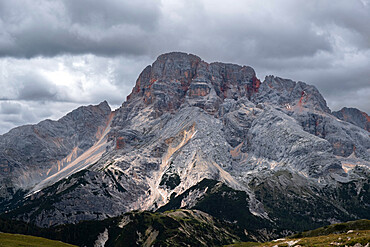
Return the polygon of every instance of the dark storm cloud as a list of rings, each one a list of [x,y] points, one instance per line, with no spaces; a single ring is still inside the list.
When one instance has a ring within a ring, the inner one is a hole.
[[[75,1],[71,0],[59,1],[33,1],[15,0],[0,2],[0,56],[26,57],[43,56],[54,56],[60,54],[80,54],[91,53],[100,55],[135,54],[141,54],[146,51],[145,41],[150,37],[150,33],[154,30],[160,14],[158,4],[154,1],[145,0],[133,1],[121,1],[117,0],[101,1],[87,0]]]
[[[327,35],[317,32],[309,19],[302,13],[295,13],[272,2],[251,7],[248,1],[238,2],[241,6],[237,6],[230,11],[222,9],[222,4],[218,7],[212,7],[205,3],[194,7],[193,13],[186,12],[182,18],[185,22],[182,31],[177,32],[175,36],[182,36],[181,44],[189,50],[196,49],[210,57],[214,54],[221,56],[234,61],[248,58],[250,60],[263,60],[271,58],[287,59],[293,57],[298,57],[311,56],[320,51],[332,51],[332,45]],[[256,10],[247,11],[256,8]]]
[[[0,2],[1,33],[0,56],[28,57],[41,56],[54,56],[60,54],[93,54],[109,56],[124,55],[149,55],[156,56],[160,53],[171,50],[183,50],[204,55],[208,58],[227,58],[234,61],[243,60],[241,57],[263,61],[273,58],[285,59],[293,57],[313,56],[319,51],[332,52],[336,37],[342,38],[359,49],[368,49],[370,45],[370,32],[368,26],[370,22],[369,7],[366,1],[348,1],[340,0],[335,3],[327,0],[319,1],[288,0],[259,2],[257,1],[231,1],[227,4],[222,1],[151,1],[147,0],[131,1],[108,0],[110,1],[82,0],[36,1],[15,0]]]

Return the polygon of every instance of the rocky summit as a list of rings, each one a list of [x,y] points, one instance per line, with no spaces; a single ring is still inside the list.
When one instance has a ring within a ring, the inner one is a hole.
[[[162,212],[173,209],[200,210],[199,217],[203,217],[203,212],[218,220],[235,225],[234,238],[245,240],[266,240],[333,223],[362,218],[370,219],[370,204],[369,181],[370,155],[369,118],[367,114],[352,108],[344,108],[338,112],[331,112],[324,98],[313,85],[268,75],[261,83],[252,67],[217,62],[207,63],[195,55],[174,52],[161,55],[140,74],[132,91],[120,108],[112,112],[106,102],[93,106],[81,107],[57,121],[46,120],[36,125],[18,127],[0,137],[0,209],[4,217],[30,222],[42,227],[47,227],[87,220],[102,220],[136,210],[146,210]]]

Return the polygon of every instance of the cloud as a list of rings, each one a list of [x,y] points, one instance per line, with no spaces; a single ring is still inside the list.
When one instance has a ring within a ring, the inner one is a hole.
[[[18,81],[20,81],[20,85],[17,97],[18,99],[29,100],[56,100],[58,99],[58,95],[57,88],[42,77],[37,74],[31,75],[33,74],[16,78],[14,78]]]
[[[113,108],[119,106],[130,92],[139,73],[159,55],[171,51],[182,51],[195,54],[209,62],[220,61],[252,66],[261,79],[270,74],[314,84],[324,96],[333,110],[337,110],[344,106],[356,107],[369,113],[370,68],[370,4],[369,0],[339,0],[334,3],[329,0],[265,0],[231,0],[227,2],[220,0],[167,0],[155,1],[143,0],[133,1],[111,0],[106,1],[90,0],[75,1],[71,0],[14,0],[0,2],[0,98],[1,102],[20,103],[22,111],[13,114],[1,113],[1,119],[19,124],[41,120],[46,117],[58,117],[53,112],[32,113],[41,107],[58,107],[55,111],[59,112],[73,110],[62,105],[74,106],[98,103],[107,99]],[[23,114],[23,110],[32,112],[28,117]],[[13,111],[10,105],[4,108]],[[18,113],[20,119],[14,119]]]
[[[41,1],[13,0],[15,1],[1,1],[0,6],[0,25],[1,29],[0,56],[24,57],[47,56],[51,57],[62,54],[83,54],[92,53],[107,56],[120,54],[133,55],[143,54],[146,50],[145,40],[149,38],[152,31],[156,29],[156,24],[160,14],[158,3],[149,0],[125,1],[112,0],[106,1],[86,0],[76,1],[70,0],[60,1]]]
[[[39,101],[68,102],[84,104],[96,104],[102,101],[107,100],[113,107],[122,104],[134,85],[137,77],[140,72],[148,63],[152,62],[150,58],[141,57],[139,60],[131,58],[120,57],[110,58],[91,55],[72,56],[67,55],[50,58],[38,58],[28,59],[8,58],[0,64],[0,87],[5,89],[0,91],[0,100],[8,100]]]
[[[335,5],[329,0],[317,1],[292,0],[268,1],[230,1],[226,4],[220,0],[207,0],[175,1],[171,0],[153,1],[146,0],[132,1],[111,0],[107,1],[87,0],[75,1],[71,0],[43,1],[12,0],[0,2],[0,25],[1,29],[0,56],[20,57],[53,56],[64,54],[92,54],[106,56],[128,56],[147,55],[156,56],[164,51],[175,50],[185,50],[212,58],[217,57],[240,61],[240,54],[247,58],[262,60],[274,58],[284,59],[295,57],[313,56],[320,51],[332,52],[336,42],[340,39],[345,43],[354,46],[358,49],[370,49],[370,32],[367,25],[370,21],[368,1],[352,1],[338,0]]]
[[[18,114],[20,113],[22,108],[21,104],[20,104],[16,102],[9,102],[5,101],[0,103],[0,114]]]
[[[20,64],[13,60],[11,61],[7,60],[7,62],[2,64],[2,70],[4,73],[0,74],[0,86],[5,89],[0,92],[0,100],[17,100],[40,101],[70,101],[67,91],[65,87],[56,85],[42,74],[39,68],[35,68],[31,63],[24,61],[24,63]]]
[[[82,25],[107,28],[124,23],[137,26],[143,29],[150,29],[155,28],[159,13],[158,9],[158,5],[150,2],[141,0],[137,1],[126,1],[114,0],[106,1],[84,0],[77,1],[73,0],[68,0],[63,2],[66,9],[66,15],[69,16],[72,23],[78,23]]]

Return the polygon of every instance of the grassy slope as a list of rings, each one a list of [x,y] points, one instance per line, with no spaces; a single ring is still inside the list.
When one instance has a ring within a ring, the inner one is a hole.
[[[301,238],[283,239],[278,241],[274,241],[265,243],[245,242],[227,246],[242,247],[251,247],[258,246],[262,247],[263,246],[268,247],[277,246],[281,247],[286,246],[297,246],[295,245],[306,246],[318,247],[325,246],[352,246],[358,243],[362,244],[364,247],[368,243],[370,243],[370,230],[362,230],[358,231],[354,231],[353,233],[345,234],[347,233],[337,234],[333,234],[322,236]]]
[[[335,224],[323,227],[313,230],[297,234],[289,238],[263,243],[248,242],[238,243],[230,246],[241,247],[264,246],[268,247],[275,246],[293,246],[297,245],[306,246],[352,246],[358,243],[362,244],[363,246],[370,242],[370,220],[358,220],[344,223]]]
[[[43,246],[47,247],[51,246],[56,247],[71,247],[75,245],[72,245],[68,244],[43,238],[31,236],[15,234],[4,233],[0,233],[0,246],[3,247],[21,246],[34,247],[43,247]]]
[[[350,230],[370,230],[370,220],[364,219],[361,220],[351,221],[343,223],[334,224],[322,227],[317,229],[304,232],[291,236],[296,238],[301,237],[313,237],[327,235],[335,233],[345,233],[349,231]]]

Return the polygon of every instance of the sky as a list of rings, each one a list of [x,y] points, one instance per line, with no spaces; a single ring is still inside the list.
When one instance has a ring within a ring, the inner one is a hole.
[[[370,114],[370,0],[231,0],[137,0],[133,1],[115,0],[0,0],[0,135],[19,125],[36,123],[46,118],[55,120],[81,105],[97,104],[106,99],[113,110],[122,104],[133,87],[140,72],[161,54],[173,51],[181,51],[197,55],[207,62],[219,61],[251,66],[255,69],[258,78],[263,79],[267,74],[315,85],[323,95],[332,110],[338,110],[345,106],[358,108]]]

